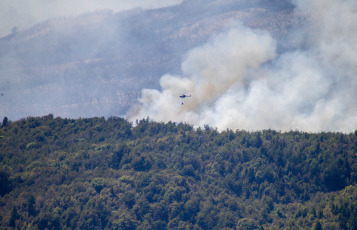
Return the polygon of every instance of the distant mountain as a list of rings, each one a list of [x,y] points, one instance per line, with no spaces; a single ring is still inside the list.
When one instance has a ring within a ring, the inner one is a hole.
[[[124,114],[139,96],[142,88],[159,88],[158,80],[164,73],[180,74],[180,63],[188,50],[205,42],[214,34],[226,29],[238,20],[250,27],[267,30],[278,40],[286,41],[290,28],[299,26],[303,17],[295,13],[289,1],[247,1],[215,0],[205,1],[186,1],[176,6],[151,10],[136,9],[118,13],[103,11],[72,17],[51,19],[24,31],[15,31],[11,34],[0,39],[0,103],[1,107],[0,116],[8,116],[11,120],[34,115],[41,115],[51,113],[66,117],[84,117],[118,115]],[[283,44],[278,49],[286,49]]]

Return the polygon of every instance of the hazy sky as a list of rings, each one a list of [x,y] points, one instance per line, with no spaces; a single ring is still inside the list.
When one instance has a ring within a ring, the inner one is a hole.
[[[183,0],[74,0],[76,1],[68,0],[50,0],[52,1],[44,0],[0,0],[0,37],[11,33],[12,28],[16,27],[20,30],[25,29],[45,20],[55,17],[64,16],[74,16],[83,13],[106,9],[110,9],[115,12],[138,7],[149,8],[155,8],[178,4]]]

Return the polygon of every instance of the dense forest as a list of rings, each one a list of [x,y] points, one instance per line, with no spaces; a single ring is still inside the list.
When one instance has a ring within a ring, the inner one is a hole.
[[[220,132],[209,126],[197,128],[185,123],[159,123],[144,119],[133,124],[120,117],[75,119],[55,118],[52,114],[42,117],[31,117],[17,121],[2,120],[0,131],[0,229],[357,229],[357,132],[348,134],[327,132],[311,133],[297,131],[283,132],[268,130],[254,132],[227,130]]]

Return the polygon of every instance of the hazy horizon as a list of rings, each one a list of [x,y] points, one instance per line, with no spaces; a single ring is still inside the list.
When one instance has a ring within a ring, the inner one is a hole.
[[[0,37],[2,37],[12,33],[13,28],[17,28],[19,30],[25,30],[44,21],[58,17],[67,17],[76,16],[87,13],[104,10],[110,10],[114,12],[118,12],[128,10],[135,8],[146,8],[151,9],[175,5],[181,3],[183,0],[133,0],[129,1],[121,0],[78,0],[74,1],[66,0],[54,0],[50,1],[38,0],[28,0],[24,1],[20,0],[2,0],[0,3]]]
[[[51,113],[57,116],[75,118],[84,117],[124,115],[131,121],[148,117],[156,121],[186,122],[198,126],[210,125],[220,130],[233,129],[260,130],[265,129],[314,131],[334,131],[351,132],[357,128],[357,78],[357,49],[355,41],[357,34],[357,2],[350,0],[337,3],[331,0],[281,0],[257,1],[208,0],[186,1],[172,1],[172,7],[160,8],[162,1],[154,1],[148,8],[158,8],[154,10],[139,9],[117,13],[113,11],[104,11],[72,17],[51,20],[27,30],[22,30],[0,39],[0,116],[14,120],[31,116],[42,116]],[[190,93],[192,97],[185,99],[178,98],[181,93]],[[69,12],[62,4],[64,12]]]

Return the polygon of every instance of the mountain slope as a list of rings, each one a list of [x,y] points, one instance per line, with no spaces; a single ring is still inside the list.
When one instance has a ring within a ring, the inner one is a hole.
[[[184,1],[181,5],[153,10],[143,10],[139,9],[117,13],[106,11],[87,14],[75,17],[52,19],[27,30],[16,32],[0,39],[0,77],[1,107],[0,116],[7,116],[14,120],[31,115],[42,115],[50,113],[67,117],[83,117],[117,115],[125,114],[129,107],[136,101],[142,88],[159,88],[158,80],[165,73],[180,73],[180,65],[185,53],[192,48],[205,42],[212,35],[224,30],[238,20],[251,27],[267,30],[278,40],[287,40],[290,29],[300,25],[303,16],[294,13],[293,6],[286,1],[204,1]],[[278,49],[285,49],[284,43],[278,43],[283,45]]]

